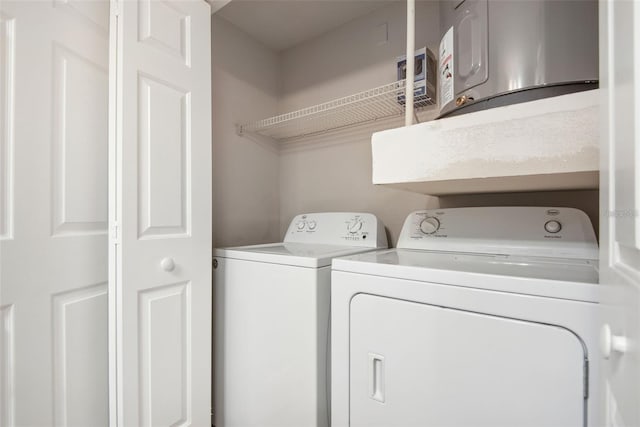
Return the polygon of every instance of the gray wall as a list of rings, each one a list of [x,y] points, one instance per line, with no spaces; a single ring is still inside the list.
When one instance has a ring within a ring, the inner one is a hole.
[[[213,241],[215,247],[260,243],[278,240],[280,232],[278,164],[280,159],[277,151],[270,143],[262,144],[236,134],[235,124],[275,115],[277,111],[279,80],[279,56],[248,36],[228,22],[214,15],[212,23],[212,37],[213,181]]]
[[[375,127],[368,126],[360,131],[340,132],[296,146],[286,148],[281,155],[280,166],[281,221],[279,230],[283,233],[292,217],[299,212],[325,210],[366,211],[374,213],[385,222],[394,244],[407,214],[414,210],[437,206],[437,198],[375,186],[371,183],[371,135]],[[396,57],[406,52],[406,11],[404,2],[399,2],[355,20],[324,35],[282,53],[282,96],[279,107],[284,110],[294,110],[393,82],[396,78]],[[438,2],[418,2],[416,7],[417,21],[416,47],[437,45],[439,38],[438,15]],[[388,42],[382,44],[377,38],[377,28],[385,23],[388,30]],[[395,125],[400,126],[403,122],[397,121]]]

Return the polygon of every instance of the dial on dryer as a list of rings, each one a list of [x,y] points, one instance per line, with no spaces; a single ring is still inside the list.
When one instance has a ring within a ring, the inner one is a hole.
[[[424,234],[433,234],[439,230],[440,226],[440,221],[435,217],[427,217],[421,221],[420,226],[420,231]]]
[[[553,234],[558,233],[562,228],[562,226],[560,222],[556,220],[548,220],[544,225],[545,231],[546,231]]]

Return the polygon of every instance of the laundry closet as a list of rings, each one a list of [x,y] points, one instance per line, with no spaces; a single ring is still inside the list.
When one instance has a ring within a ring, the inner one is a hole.
[[[385,223],[394,245],[407,212],[414,210],[439,207],[517,205],[558,206],[576,207],[585,211],[594,224],[598,224],[598,192],[592,183],[575,191],[484,191],[480,194],[466,195],[460,190],[438,197],[431,196],[428,190],[398,191],[398,186],[372,184],[372,134],[378,131],[402,127],[402,110],[396,116],[338,129],[326,128],[305,137],[305,122],[291,125],[292,130],[275,128],[274,133],[285,138],[269,138],[247,131],[240,135],[237,126],[304,109],[393,83],[397,80],[396,59],[406,51],[406,8],[403,2],[241,2],[231,2],[212,16],[212,64],[214,179],[214,245],[219,246],[264,243],[280,239],[291,219],[299,213],[321,211],[354,211],[373,212]],[[418,1],[416,5],[415,46],[437,51],[441,39],[439,2]],[[412,152],[402,140],[388,144],[388,150],[404,154],[388,160],[388,165],[400,171],[418,167],[419,162],[402,165],[407,159],[432,156],[426,152]],[[417,110],[418,122],[430,121],[438,115],[438,105],[431,105]],[[385,107],[383,103],[362,109]]]
[[[638,2],[600,2],[597,29],[585,44],[600,52],[600,88],[439,119],[438,99],[417,98],[413,126],[404,126],[405,86],[397,65],[407,50],[407,6],[411,1],[249,0],[3,0],[0,4],[0,427],[21,425],[100,426],[210,425],[212,409],[212,285],[214,248],[281,242],[290,225],[310,224],[304,213],[372,213],[387,227],[367,249],[394,248],[402,238],[404,219],[425,220],[420,212],[462,207],[528,206],[580,209],[586,213],[599,239],[602,300],[602,318],[590,333],[602,337],[596,357],[602,358],[605,386],[597,397],[608,425],[639,425],[638,385],[629,381],[640,373],[634,340],[638,339],[640,232],[638,185],[638,100],[640,96],[640,52],[629,34],[639,34],[640,16]],[[443,35],[441,2],[416,0],[414,49],[429,48],[438,59]],[[374,372],[381,372],[382,357],[367,359]],[[384,399],[378,383],[372,383],[372,398]],[[324,260],[322,278],[328,279],[332,261]],[[472,93],[465,93],[458,107],[475,100]],[[358,270],[357,263],[345,260],[342,268]],[[344,231],[344,218],[338,217],[336,230]],[[359,284],[344,291],[360,292]],[[370,324],[367,311],[361,326]],[[465,137],[480,134],[478,142]]]
[[[307,5],[232,2],[212,16],[212,68],[214,176],[214,245],[218,247],[248,245],[280,241],[295,214],[327,211],[375,213],[387,227],[391,247],[397,244],[405,217],[405,236],[409,212],[427,210],[426,216],[440,208],[504,206],[531,206],[582,209],[587,215],[597,235],[600,230],[601,201],[609,196],[599,194],[601,93],[589,80],[590,90],[557,94],[558,98],[531,99],[529,103],[477,113],[465,123],[465,115],[438,119],[438,105],[422,106],[415,113],[415,125],[403,129],[402,110],[394,117],[378,118],[355,125],[316,127],[312,111],[322,112],[350,98],[356,100],[397,80],[396,60],[406,52],[406,5],[395,2],[373,5],[358,1],[359,14],[344,2]],[[356,257],[334,263],[333,278],[349,277],[352,283],[340,282],[342,305],[332,305],[332,334],[338,330],[339,347],[332,340],[332,421],[338,425],[360,425],[418,419],[425,413],[419,403],[384,411],[384,356],[376,355],[370,344],[387,338],[382,331],[378,338],[372,330],[375,324],[381,331],[400,318],[404,307],[388,309],[369,300],[361,319],[368,342],[361,344],[346,325],[355,321],[345,301],[362,290],[348,273],[365,274],[365,263],[396,263],[393,253]],[[440,2],[416,2],[415,49],[426,47],[437,53],[441,47]],[[597,387],[590,396],[587,384],[596,384],[599,368],[581,360],[573,383],[585,388],[575,402],[590,399],[589,409],[581,403],[568,411],[577,416],[572,423],[592,423],[600,417],[598,402],[604,392]],[[304,21],[305,11],[296,16],[296,8],[306,8],[318,26],[330,7],[346,9],[328,16],[346,16],[352,12],[347,22],[333,22],[320,32]],[[597,38],[597,19],[590,20],[593,29],[580,46],[596,51],[603,42]],[[624,353],[625,345],[610,347],[620,337],[606,328],[610,352]],[[386,296],[381,280],[369,278],[361,281]],[[593,334],[589,340],[589,357],[599,358]],[[348,359],[354,349],[368,353],[369,359]],[[417,313],[399,328],[408,330],[418,317]],[[309,31],[307,38],[292,29],[302,27]],[[406,371],[405,383],[410,389],[413,376]],[[354,377],[361,394],[354,398]],[[381,316],[396,313],[387,323]],[[385,276],[382,266],[373,276]],[[450,420],[444,408],[441,420]],[[247,166],[241,171],[235,166],[240,163]],[[425,343],[425,355],[433,353]],[[421,367],[418,356],[413,366]],[[592,312],[582,320],[596,317]],[[471,390],[469,402],[476,401]]]

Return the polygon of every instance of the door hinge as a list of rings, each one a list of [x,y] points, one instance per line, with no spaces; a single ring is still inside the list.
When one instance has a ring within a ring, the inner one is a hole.
[[[114,243],[118,244],[119,242],[119,225],[118,223],[114,223],[111,227],[111,239]]]
[[[585,358],[583,365],[583,381],[584,399],[588,399],[589,395],[589,360]]]
[[[113,2],[113,11],[115,16],[118,17],[121,15],[121,2],[118,0],[117,0]]]

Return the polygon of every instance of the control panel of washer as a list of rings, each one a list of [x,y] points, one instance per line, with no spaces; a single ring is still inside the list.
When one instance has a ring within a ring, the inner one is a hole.
[[[352,213],[330,212],[328,213],[311,213],[298,215],[293,219],[285,236],[284,242],[290,242],[316,244],[360,246],[376,248],[388,248],[385,230],[383,224],[375,215],[368,213]]]
[[[598,259],[598,247],[592,224],[584,212],[571,208],[535,207],[475,207],[425,210],[413,212],[406,218],[398,243],[398,248],[461,252],[501,254],[509,255],[554,256],[569,258]]]

